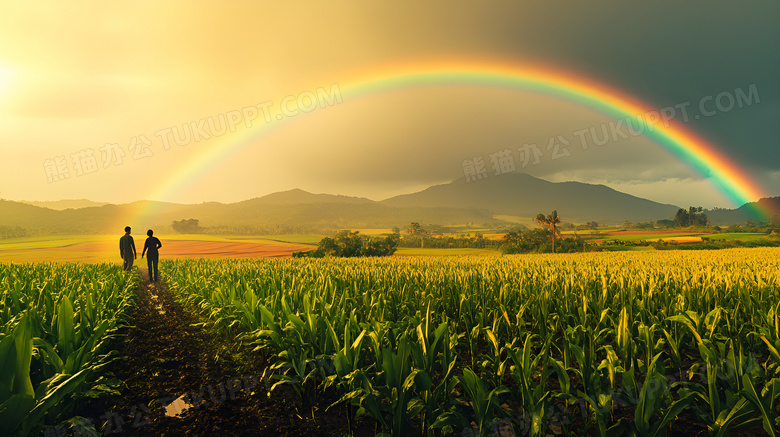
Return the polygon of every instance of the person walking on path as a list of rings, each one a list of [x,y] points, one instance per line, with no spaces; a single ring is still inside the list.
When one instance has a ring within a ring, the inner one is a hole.
[[[120,248],[120,255],[123,260],[123,268],[125,271],[129,271],[133,268],[134,261],[137,257],[136,247],[135,246],[134,241],[131,235],[131,229],[128,225],[125,229],[125,235],[120,238],[119,246]]]
[[[153,232],[150,228],[147,232],[148,237],[145,242],[142,257],[142,259],[148,250],[147,262],[148,268],[149,280],[156,283],[159,279],[158,265],[159,257],[158,249],[162,247],[162,245],[159,239],[153,236]]]

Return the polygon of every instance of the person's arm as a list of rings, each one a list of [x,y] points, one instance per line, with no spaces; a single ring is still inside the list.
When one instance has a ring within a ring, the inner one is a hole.
[[[136,248],[134,242],[134,241],[131,236],[130,239],[130,241],[132,248],[134,256],[134,258],[138,259],[137,258],[137,253]]]
[[[161,248],[162,246],[162,245],[159,239],[156,239],[157,245],[157,249]]]
[[[121,237],[120,240],[119,244],[120,252],[120,256],[123,260],[124,259],[123,250],[123,238],[125,237]]]
[[[142,258],[143,258],[147,250],[148,245],[148,241],[147,239],[144,245],[144,248],[142,252]]]

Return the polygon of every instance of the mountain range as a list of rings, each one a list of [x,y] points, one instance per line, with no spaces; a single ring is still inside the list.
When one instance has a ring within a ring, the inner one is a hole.
[[[221,227],[227,232],[262,230],[269,233],[306,232],[343,228],[378,228],[403,227],[412,222],[450,226],[484,226],[501,227],[513,223],[531,224],[535,215],[556,210],[564,222],[583,223],[590,221],[606,224],[672,219],[680,207],[660,203],[619,192],[606,186],[575,182],[549,182],[523,173],[514,173],[467,183],[463,178],[445,184],[435,185],[419,192],[401,195],[380,201],[340,195],[314,194],[298,189],[289,190],[235,203],[208,202],[199,204],[183,204],[149,201],[140,201],[127,204],[96,204],[85,200],[50,202],[19,202],[0,200],[0,226],[18,226],[37,233],[117,233],[127,224],[139,229],[170,230],[173,220],[198,219],[202,227]],[[736,209],[707,211],[712,224],[744,223],[750,216],[749,204]],[[761,199],[763,207],[780,207],[779,198]],[[67,205],[83,205],[63,209]]]
[[[49,201],[28,201],[22,200],[21,203],[57,210],[74,209],[107,205],[107,202],[97,202],[86,199],[65,199],[67,200]]]

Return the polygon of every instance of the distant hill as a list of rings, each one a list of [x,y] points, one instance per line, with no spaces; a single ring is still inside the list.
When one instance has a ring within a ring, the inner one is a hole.
[[[67,200],[49,201],[29,201],[23,200],[19,202],[21,203],[55,210],[76,209],[91,207],[96,207],[106,205],[109,203],[96,202],[85,199],[65,199]]]
[[[158,232],[170,232],[173,220],[198,219],[202,227],[221,228],[225,232],[263,229],[270,233],[321,231],[342,228],[379,228],[402,227],[412,222],[450,226],[490,224],[494,226],[508,223],[496,218],[528,220],[540,213],[548,213],[555,209],[565,222],[583,223],[594,220],[602,224],[618,224],[628,220],[634,222],[673,218],[679,207],[660,203],[622,193],[606,186],[574,182],[553,183],[524,174],[515,173],[467,183],[462,179],[428,188],[419,192],[397,196],[379,202],[364,198],[326,194],[315,194],[296,189],[229,204],[210,202],[199,204],[182,204],[148,201],[140,201],[127,204],[101,204],[84,200],[43,203],[51,206],[44,207],[0,199],[0,226],[25,228],[32,233],[76,234],[93,233],[120,233],[126,224],[132,226],[135,233],[142,235],[149,227]],[[707,211],[712,224],[744,223],[749,217],[749,204],[734,210]],[[759,200],[762,207],[780,211],[780,197]],[[53,209],[53,205],[86,205],[77,208]]]
[[[234,228],[247,227],[284,230],[297,229],[321,231],[342,228],[389,228],[393,226],[402,226],[413,221],[446,225],[479,224],[496,222],[491,211],[476,208],[428,207],[391,207],[370,200],[344,196],[319,195],[297,190],[293,190],[235,203],[225,204],[214,202],[191,205],[146,201],[142,201],[119,205],[108,205],[58,211],[10,201],[0,201],[0,226],[19,226],[35,233],[73,234],[94,233],[118,233],[126,225],[133,227],[136,234],[145,232],[147,228],[170,231],[172,221],[184,219],[198,219],[202,227],[221,227]]]
[[[12,226],[37,227],[45,226],[55,221],[59,213],[54,210],[19,202],[4,200],[0,200],[0,225]]]
[[[268,205],[270,204],[279,205],[321,204],[326,203],[365,204],[375,203],[374,201],[365,198],[326,194],[313,194],[300,189],[293,189],[286,191],[272,193],[265,196],[237,203],[238,205],[251,203]]]
[[[771,197],[769,198],[763,198],[756,202],[747,203],[735,209],[729,209],[707,210],[705,212],[712,226],[718,225],[720,226],[734,224],[743,224],[752,218],[756,209],[769,212],[769,216],[780,215],[780,197]]]
[[[467,205],[473,207],[487,209],[498,215],[506,215],[524,217],[533,217],[542,212],[547,213],[556,209],[564,221],[582,223],[589,221],[596,221],[600,223],[622,223],[626,220],[634,222],[655,220],[663,218],[672,218],[679,207],[672,205],[659,203],[622,193],[603,185],[596,185],[577,182],[549,182],[523,173],[512,173],[467,183],[464,179],[459,179],[447,184],[433,186],[417,193],[402,195],[382,201],[384,205],[399,207],[423,206],[452,207]]]

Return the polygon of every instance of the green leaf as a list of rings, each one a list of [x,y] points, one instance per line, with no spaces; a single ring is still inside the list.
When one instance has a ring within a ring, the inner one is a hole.
[[[717,430],[716,437],[726,437],[733,431],[755,425],[761,422],[761,418],[755,417],[756,411],[746,398],[742,397],[731,410],[723,410],[714,423],[714,428]]]
[[[689,395],[689,396],[681,398],[674,402],[672,404],[661,418],[654,423],[653,428],[652,437],[662,436],[665,435],[667,425],[673,421],[692,401],[693,397]]]
[[[772,410],[772,405],[765,405],[761,396],[757,392],[749,375],[746,374],[742,376],[743,386],[742,392],[760,414],[762,419],[763,427],[771,436],[776,437],[777,433],[775,430],[773,422],[774,417],[774,413]]]
[[[465,420],[461,416],[455,412],[446,412],[437,416],[436,420],[431,424],[431,428],[437,429],[438,428],[442,428],[448,426],[459,426],[464,427],[468,425],[468,423],[464,424]]]
[[[770,354],[776,362],[780,365],[780,353],[765,336],[762,335],[760,338],[766,345],[768,349]]]
[[[59,305],[58,312],[57,322],[58,338],[57,343],[62,349],[64,358],[71,355],[75,347],[74,343],[75,337],[74,332],[73,309],[71,302],[67,295],[63,295]]]
[[[427,391],[432,387],[433,383],[431,376],[425,371],[420,371],[416,373],[415,380],[415,385],[419,391]]]
[[[15,335],[8,335],[0,341],[0,399],[6,399],[12,395],[13,384],[16,373],[16,360]]]
[[[15,374],[11,391],[14,394],[22,394],[34,396],[34,391],[30,377],[30,368],[32,356],[33,341],[32,340],[32,329],[30,317],[28,312],[21,320],[14,330],[13,336],[16,355],[16,362]]]
[[[696,316],[696,322],[698,322],[698,315],[690,311],[686,311],[686,313],[672,316],[669,317],[665,320],[681,323],[688,327],[696,339],[697,343],[701,343],[702,339],[698,332],[696,327],[694,324],[694,319],[690,318],[692,314]]]
[[[419,414],[419,413],[425,409],[426,405],[419,398],[411,399],[407,405],[406,418],[413,418]]]
[[[30,414],[28,424],[36,424],[41,422],[46,412],[62,400],[66,396],[77,390],[79,385],[83,382],[90,370],[85,369],[72,376],[49,392],[45,397],[37,402]]]
[[[0,404],[0,435],[5,436],[11,436],[23,422],[35,405],[34,397],[26,394],[15,394]]]

